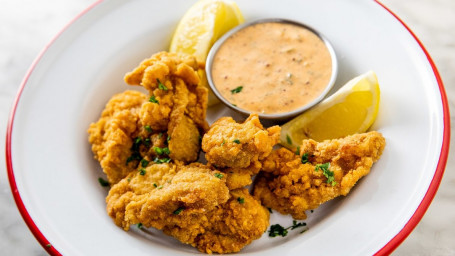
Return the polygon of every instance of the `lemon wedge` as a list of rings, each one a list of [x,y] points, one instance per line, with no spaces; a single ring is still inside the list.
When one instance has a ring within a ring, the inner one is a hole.
[[[372,125],[376,118],[378,113],[380,98],[380,89],[376,74],[372,70],[351,80],[347,83],[335,93],[314,107],[300,115],[283,125],[281,131],[280,144],[291,149],[295,149],[305,139],[313,139],[319,142],[328,139],[340,138],[345,136],[364,132]]]
[[[221,36],[234,27],[244,22],[243,16],[239,8],[235,2],[227,0],[200,0],[193,5],[184,15],[180,21],[172,38],[169,51],[187,54],[195,56],[198,62],[205,64],[206,59],[209,51],[212,46]],[[199,74],[201,78],[201,83],[208,88],[209,88],[204,70],[200,69]],[[209,106],[219,102],[211,92],[209,95]]]

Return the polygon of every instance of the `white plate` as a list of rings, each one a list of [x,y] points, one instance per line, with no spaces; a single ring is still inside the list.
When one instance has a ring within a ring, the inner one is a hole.
[[[10,119],[7,136],[7,163],[10,182],[14,197],[26,222],[44,248],[54,255],[172,255],[198,253],[195,249],[157,232],[148,235],[134,229],[127,233],[116,226],[106,213],[104,200],[107,190],[98,184],[97,178],[102,175],[99,165],[93,159],[87,139],[86,130],[90,122],[97,120],[104,105],[113,94],[128,89],[121,77],[143,59],[158,51],[166,49],[178,21],[193,2],[185,0],[165,1],[134,0],[130,1],[112,0],[97,3],[81,15],[60,34],[38,58],[25,78],[17,97]],[[339,58],[339,74],[335,89],[350,79],[370,69],[376,71],[382,89],[380,112],[373,129],[382,132],[388,142],[384,154],[369,175],[360,181],[349,196],[332,201],[314,212],[307,221],[310,230],[302,234],[293,231],[286,237],[269,238],[267,234],[244,249],[241,253],[257,255],[293,255],[303,253],[311,255],[382,255],[390,253],[411,231],[424,214],[436,191],[443,173],[447,157],[449,140],[449,119],[447,103],[441,80],[431,59],[414,35],[392,14],[377,2],[360,0],[288,1],[236,0],[247,20],[270,17],[294,19],[317,29],[331,41]],[[291,223],[292,219],[273,213],[271,223]],[[210,110],[211,118],[231,113],[218,108]]]

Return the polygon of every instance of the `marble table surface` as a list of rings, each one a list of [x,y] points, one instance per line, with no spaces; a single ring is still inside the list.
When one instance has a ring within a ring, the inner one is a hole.
[[[10,109],[18,88],[24,75],[36,56],[61,28],[79,13],[96,0],[0,0],[0,146],[0,155],[4,156],[6,126]],[[438,68],[445,86],[451,110],[451,120],[453,124],[455,109],[455,49],[455,0],[381,0],[384,4],[399,16],[413,31],[423,43],[435,62]],[[444,176],[439,189],[430,207],[421,221],[405,241],[394,251],[393,255],[455,255],[455,151],[451,150]],[[40,246],[26,226],[17,209],[12,196],[7,178],[5,162],[3,156],[0,166],[0,254],[13,256],[20,255],[31,255],[35,256],[48,254]],[[452,125],[452,138],[455,129]],[[455,145],[451,141],[451,149]]]

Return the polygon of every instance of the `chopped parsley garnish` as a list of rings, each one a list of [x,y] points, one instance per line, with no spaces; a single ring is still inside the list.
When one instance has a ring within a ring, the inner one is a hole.
[[[158,88],[161,90],[167,91],[168,89],[164,84],[163,85],[159,79],[156,79],[158,84]]]
[[[163,135],[163,133],[161,131],[158,136],[158,139],[161,139]]]
[[[245,200],[244,202],[244,198],[240,197],[238,197],[237,200],[240,204],[244,204]]]
[[[145,138],[143,144],[148,147],[150,146],[151,142],[150,138],[146,138],[146,140]]]
[[[156,158],[155,157],[154,162],[159,164],[164,163],[168,163],[172,160],[169,158],[164,158],[158,159],[160,158]]]
[[[269,236],[272,237],[280,236],[285,237],[288,233],[287,229],[286,229],[279,224],[275,224],[271,226],[269,232]]]
[[[213,175],[217,178],[221,179],[225,176],[221,173],[216,173]]]
[[[293,230],[297,228],[302,226],[306,226],[307,224],[305,222],[301,222],[299,223],[295,220],[293,220],[293,224],[290,228],[292,229],[290,230]]]
[[[300,155],[300,146],[297,146],[295,154],[298,155]]]
[[[142,168],[138,171],[140,171],[140,175],[144,176],[146,172],[147,171],[143,168]]]
[[[308,160],[308,155],[309,157],[308,153],[304,153],[301,158],[302,165],[303,164],[310,162]]]
[[[152,133],[153,131],[153,130],[149,125],[145,125],[147,126],[144,126],[144,128],[147,132]]]
[[[183,207],[180,207],[172,213],[175,215],[177,215],[181,213],[184,209]]]
[[[48,248],[52,247],[52,245],[50,244],[46,244],[47,249]]]
[[[237,139],[233,140],[234,143],[239,144],[241,143],[239,139]]]
[[[109,182],[100,177],[99,179],[98,177],[98,180],[101,186],[106,187],[110,185]]]
[[[150,162],[145,159],[142,159],[141,162],[140,161],[142,167],[146,167],[149,163]]]
[[[231,104],[236,107],[238,106],[235,104]]]
[[[279,224],[275,224],[271,226],[269,232],[269,236],[272,237],[280,236],[285,237],[288,233],[288,229],[293,230],[299,227],[302,227],[307,225],[306,223],[302,222],[300,222],[300,223],[295,220],[293,220],[293,224],[290,226],[286,228],[283,227]],[[309,229],[305,229],[304,231],[300,232],[301,233]]]
[[[158,189],[162,189],[163,187],[163,185],[161,185],[156,188]]]
[[[158,187],[156,183],[153,183],[153,185],[156,189]]]
[[[170,139],[171,141],[171,136],[169,135],[168,135],[166,140],[169,144]]]
[[[149,100],[149,102],[150,102],[154,103],[159,104],[159,101],[156,99],[154,95],[152,95]]]
[[[315,171],[323,170],[323,174],[327,179],[327,181],[325,181],[333,186],[337,185],[336,184],[335,178],[334,176],[334,172],[329,170],[330,164],[329,162],[322,164],[317,164],[315,167]]]
[[[236,94],[241,92],[243,88],[243,86],[238,86],[238,87],[232,90],[231,91],[232,94]]]
[[[140,137],[136,137],[138,138],[135,138],[131,149],[134,151],[138,151],[140,146],[142,142],[142,138]]]
[[[286,140],[289,145],[292,145],[292,141],[289,135],[287,133],[286,137]]]
[[[159,155],[163,155],[164,154],[169,155],[170,153],[170,151],[168,147],[163,148],[157,147],[153,147],[154,151]]]
[[[222,141],[221,145],[222,147],[225,143],[225,140],[223,138],[223,143]]]
[[[142,223],[138,223],[137,226],[137,228],[141,229],[143,226],[143,224]]]

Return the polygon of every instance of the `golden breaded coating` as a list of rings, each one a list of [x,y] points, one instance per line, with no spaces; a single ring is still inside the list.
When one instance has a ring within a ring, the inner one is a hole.
[[[244,189],[229,191],[225,184],[225,175],[202,164],[195,163],[188,166],[169,164],[153,164],[144,169],[142,173],[138,170],[112,187],[106,200],[108,214],[113,218],[115,223],[126,230],[132,225],[140,223],[146,227],[152,227],[163,230],[164,233],[172,236],[184,243],[189,244],[204,252],[210,253],[214,252],[223,253],[236,252],[262,235],[268,227],[269,221],[269,212]]]
[[[209,253],[231,253],[240,251],[245,246],[249,244],[254,240],[260,238],[266,230],[269,224],[269,211],[250,195],[247,189],[237,189],[230,191],[230,199],[215,210],[207,214],[208,222],[208,226],[204,227],[205,231],[196,238],[193,245],[202,252]],[[165,233],[171,233],[172,231],[165,231]]]
[[[274,151],[268,158],[264,160],[262,170],[256,179],[254,189],[254,196],[260,200],[264,206],[274,209],[283,214],[291,214],[294,219],[306,219],[305,211],[316,208],[323,203],[341,195],[346,196],[359,179],[368,174],[372,166],[380,157],[385,146],[385,140],[378,131],[349,136],[341,139],[329,140],[319,143],[312,140],[304,140],[298,155],[284,148]]]
[[[125,75],[124,79],[127,84],[134,85],[139,85],[148,90],[150,95],[153,99],[149,102],[145,104],[141,113],[141,118],[144,125],[148,125],[156,130],[167,130],[172,114],[177,115],[186,115],[195,123],[197,127],[203,130],[207,130],[208,126],[206,119],[206,112],[208,97],[208,89],[200,85],[199,86],[198,65],[194,56],[181,55],[174,53],[160,52],[141,62],[139,66]],[[182,91],[182,87],[185,87],[185,92]],[[174,113],[176,110],[178,114]]]
[[[148,98],[145,94],[135,91],[125,91],[125,92],[117,94],[110,99],[102,113],[100,118],[96,123],[92,123],[88,129],[89,137],[89,141],[92,145],[92,150],[96,159],[99,161],[103,170],[107,175],[108,180],[113,185],[128,175],[135,167],[126,164],[127,160],[132,154],[133,138],[138,131],[139,121],[139,112],[142,105]]]
[[[242,123],[237,123],[230,117],[223,117],[219,119],[211,125],[209,130],[204,136],[202,140],[202,149],[206,153],[205,157],[210,164],[219,168],[228,168],[228,170],[222,170],[228,173],[229,187],[231,189],[239,188],[251,183],[251,176],[257,173],[260,169],[260,161],[269,155],[274,145],[278,142],[280,134],[280,126],[275,126],[265,129],[260,122],[257,114],[252,114]]]
[[[153,164],[145,168],[140,168],[112,187],[106,199],[108,213],[114,220],[116,224],[128,230],[130,225],[141,223],[147,227],[153,227],[161,229],[168,225],[176,225],[180,222],[185,222],[185,218],[189,217],[199,219],[208,211],[212,210],[218,205],[227,201],[229,196],[229,192],[225,184],[224,175],[217,171],[213,171],[209,168],[201,164],[194,164],[187,166],[183,166],[164,163],[166,164]],[[182,223],[182,225],[193,225],[190,223]],[[181,226],[182,229],[188,226]]]

